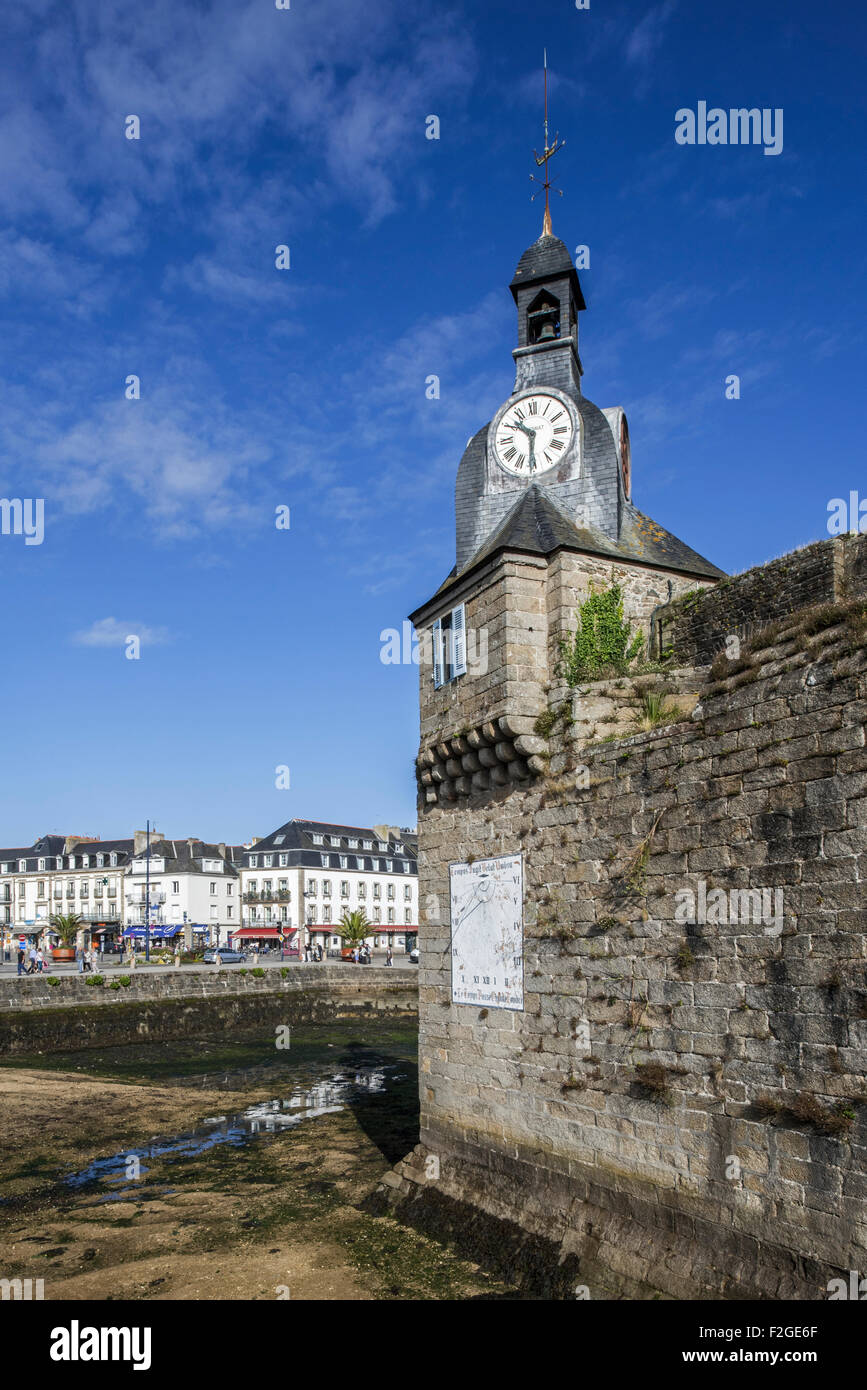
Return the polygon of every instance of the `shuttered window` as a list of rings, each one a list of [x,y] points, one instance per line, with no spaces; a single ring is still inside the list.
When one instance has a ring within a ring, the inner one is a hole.
[[[459,604],[445,617],[434,622],[432,630],[433,664],[434,687],[438,688],[467,672],[465,604]]]
[[[433,623],[432,642],[433,679],[435,688],[440,688],[444,684],[443,639],[442,621],[438,619]]]

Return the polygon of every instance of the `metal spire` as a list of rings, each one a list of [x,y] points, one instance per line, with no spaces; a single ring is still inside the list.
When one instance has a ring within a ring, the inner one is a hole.
[[[544,166],[544,179],[541,183],[545,193],[545,208],[543,222],[543,235],[552,235],[552,227],[549,198],[552,182],[549,176],[548,160],[565,145],[565,140],[561,141],[557,132],[554,137],[553,143],[549,144],[547,77],[547,49],[543,53],[544,83],[544,148],[541,156],[534,150],[533,152],[537,168]],[[531,181],[540,182],[535,176],[531,175]],[[562,197],[562,190],[556,189],[557,194]],[[535,193],[532,200],[537,197]]]

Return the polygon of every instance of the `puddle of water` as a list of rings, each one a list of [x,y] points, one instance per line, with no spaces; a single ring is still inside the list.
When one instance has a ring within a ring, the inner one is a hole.
[[[169,1161],[196,1157],[220,1145],[242,1146],[254,1139],[286,1133],[305,1121],[341,1111],[363,1097],[386,1090],[387,1082],[403,1077],[396,1064],[364,1065],[341,1071],[306,1087],[296,1087],[290,1096],[255,1103],[236,1113],[206,1118],[196,1129],[173,1135],[153,1138],[148,1145],[128,1149],[94,1161],[84,1169],[65,1177],[64,1184],[74,1189],[98,1182],[106,1183],[115,1189],[99,1200],[146,1200],[169,1195],[172,1189],[153,1186],[149,1189],[128,1186],[134,1175],[137,1182],[149,1172],[147,1160],[159,1159]]]

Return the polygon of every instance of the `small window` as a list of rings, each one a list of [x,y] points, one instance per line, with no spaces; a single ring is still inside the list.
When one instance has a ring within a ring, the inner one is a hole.
[[[368,850],[368,851],[372,849],[372,841],[368,840],[363,840],[362,845],[363,849]]]
[[[46,863],[45,859],[39,859],[37,866],[39,871],[45,871]]]
[[[331,895],[331,880],[324,880],[322,889],[323,895],[327,897]]]
[[[118,857],[116,853],[110,853],[110,867],[117,867]]]
[[[263,855],[263,867],[268,868],[272,867],[273,863],[273,856],[269,854]]]
[[[316,894],[318,890],[317,885],[317,880],[313,879],[307,879],[307,891],[312,894]]]
[[[405,924],[409,926],[412,922],[412,914],[410,910],[405,910]]]
[[[320,845],[324,844],[324,837],[320,834],[313,834],[312,838],[314,844]]]
[[[288,854],[279,854],[279,867],[284,867],[288,866]]]
[[[231,882],[226,884],[226,890],[227,896],[233,896],[233,890],[234,886]]]
[[[320,855],[322,867],[327,868],[329,867],[329,855],[324,853]]]
[[[250,855],[249,858],[249,867],[258,867],[258,855]]]
[[[466,638],[465,605],[461,604],[453,608],[450,613],[435,621],[432,633],[433,655],[433,673],[434,687],[438,688],[466,673]]]
[[[96,867],[104,867],[104,854],[97,854],[96,859]]]
[[[172,881],[172,885],[171,890],[173,894],[178,894],[180,890],[180,886],[179,881]]]
[[[344,870],[348,868],[348,857],[340,855],[340,868]]]

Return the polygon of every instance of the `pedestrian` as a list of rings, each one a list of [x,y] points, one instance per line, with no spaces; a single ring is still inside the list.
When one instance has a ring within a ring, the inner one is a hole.
[[[387,949],[386,962],[386,966],[389,967],[393,966],[393,956],[391,944],[389,944]]]
[[[84,973],[84,953],[81,946],[77,944],[75,951],[75,958],[77,962],[78,969],[78,973]]]
[[[36,974],[36,966],[37,954],[35,945],[31,943],[28,953],[29,963],[28,974]]]
[[[42,973],[44,969],[44,956],[41,948],[38,948],[36,955],[36,967],[37,973]]]
[[[19,976],[26,974],[25,959],[25,951],[19,946],[17,954],[17,973]]]

